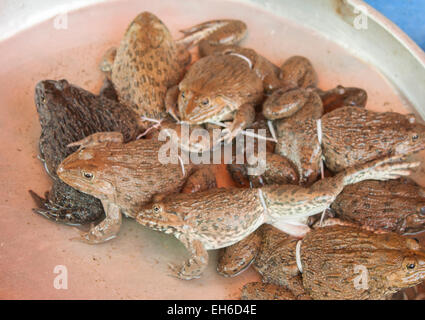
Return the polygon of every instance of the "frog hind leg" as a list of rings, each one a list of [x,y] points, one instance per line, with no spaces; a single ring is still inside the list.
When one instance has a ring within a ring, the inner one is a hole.
[[[117,48],[113,47],[107,50],[103,56],[99,66],[100,70],[104,73],[107,78],[107,79],[111,79],[112,71],[112,69],[116,55],[117,51]]]
[[[49,192],[46,191],[45,198],[43,198],[33,191],[29,190],[30,195],[34,200],[37,206],[38,207],[32,209],[33,212],[42,216],[54,222],[60,223],[71,226],[76,226],[83,225],[91,223],[96,223],[105,216],[102,214],[94,214],[89,208],[79,207],[66,208],[59,205],[48,200],[49,196],[48,197]]]
[[[180,279],[185,280],[189,280],[199,278],[205,269],[208,263],[208,253],[201,241],[197,240],[193,240],[183,235],[183,236],[178,239],[184,244],[187,249],[191,254],[191,256],[188,260],[184,262],[182,266],[177,266],[170,264],[169,266],[172,272],[172,275]]]
[[[318,213],[322,212],[328,208],[342,191],[345,186],[367,180],[378,180],[383,181],[393,179],[397,179],[403,176],[407,176],[411,173],[410,169],[420,166],[420,162],[409,162],[403,161],[403,156],[393,156],[368,162],[364,164],[356,165],[345,170],[332,177],[328,177],[315,183],[310,187],[309,196],[311,197],[310,201],[315,208],[313,213]]]
[[[195,170],[195,171],[187,180],[182,190],[183,193],[191,193],[203,191],[217,187],[216,176],[212,165],[205,165]]]
[[[364,164],[354,166],[349,168],[335,176],[337,179],[341,179],[344,186],[367,180],[377,180],[384,181],[392,179],[397,179],[403,176],[407,176],[411,173],[410,169],[420,166],[420,162],[409,162],[403,161],[404,157],[398,155],[396,156],[389,157],[368,162]]]
[[[90,228],[89,232],[79,231],[80,237],[74,238],[70,240],[78,240],[90,244],[96,244],[105,242],[112,239],[116,237],[118,232],[119,232],[122,221],[122,215],[120,209],[116,204],[103,200],[102,201],[106,215],[106,218],[98,224]]]
[[[235,137],[243,130],[248,127],[254,122],[255,118],[255,109],[253,105],[249,103],[246,103],[239,107],[234,117],[233,121],[229,127],[223,130],[223,139],[226,143],[230,143],[233,139]]]
[[[262,240],[262,233],[260,229],[253,233],[252,233],[247,237],[233,245],[222,249],[220,252],[217,268],[217,272],[222,275],[226,277],[233,277],[241,273],[247,269],[252,263],[257,255],[260,249]]]
[[[280,119],[287,118],[295,114],[299,110],[308,102],[310,94],[306,89],[298,88],[290,91],[278,90],[274,91],[266,100],[263,105],[262,113],[266,119],[271,120],[275,120]]]
[[[180,31],[185,35],[181,40],[177,40],[177,45],[187,48],[191,47],[199,43],[199,50],[200,56],[204,56],[210,54],[215,51],[214,46],[221,45],[237,44],[245,37],[247,28],[246,24],[244,22],[237,20],[211,20]]]

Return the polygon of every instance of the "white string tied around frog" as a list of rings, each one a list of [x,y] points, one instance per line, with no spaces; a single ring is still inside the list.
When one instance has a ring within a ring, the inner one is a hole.
[[[138,140],[149,133],[151,130],[156,129],[161,126],[163,119],[158,120],[156,119],[150,118],[143,116],[141,116],[141,120],[143,121],[147,121],[155,123],[155,124],[149,127],[142,133],[136,137],[136,140]]]
[[[261,204],[262,204],[264,212],[266,213],[264,214],[268,214],[268,209],[266,205],[264,195],[261,188],[258,188],[258,192]]]
[[[295,250],[296,258],[296,263],[298,268],[301,274],[302,272],[303,274],[303,270],[301,260],[301,248],[302,240],[298,240],[297,244],[296,245],[296,252]]]
[[[248,63],[250,69],[252,69],[253,65],[252,61],[247,57],[241,54],[233,52],[231,52],[227,54],[232,55],[233,55],[238,57],[242,59]]]
[[[246,130],[241,130],[241,133],[246,136],[254,137],[255,138],[273,142],[277,143],[277,139],[273,138],[269,138],[261,135],[250,132],[244,131]],[[218,126],[226,128],[228,128],[228,125],[222,122],[214,121],[208,121],[208,123]]]
[[[318,141],[321,149],[322,147],[322,126],[321,119],[317,119],[316,122],[317,131]],[[321,179],[324,179],[324,158],[322,153],[320,160],[320,163]],[[322,213],[320,221],[320,226],[322,226],[323,221],[325,217],[327,208],[322,212]]]

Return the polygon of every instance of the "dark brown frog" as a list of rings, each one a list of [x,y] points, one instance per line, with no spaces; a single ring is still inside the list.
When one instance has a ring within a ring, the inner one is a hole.
[[[40,156],[47,172],[53,180],[52,189],[46,193],[45,199],[30,191],[38,206],[34,211],[54,221],[69,224],[84,224],[96,221],[105,216],[99,200],[89,195],[80,192],[62,182],[56,175],[56,170],[61,161],[78,148],[67,148],[68,144],[81,139],[93,133],[104,131],[118,131],[123,133],[126,141],[132,140],[137,136],[138,122],[136,114],[126,107],[103,96],[97,96],[85,90],[70,84],[65,80],[56,81],[52,80],[47,80],[37,83],[35,90],[35,102],[42,130],[39,144]]]

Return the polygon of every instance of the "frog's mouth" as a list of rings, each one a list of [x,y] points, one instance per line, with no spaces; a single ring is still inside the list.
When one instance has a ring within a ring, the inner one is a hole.
[[[173,226],[173,223],[165,219],[147,217],[147,216],[140,214],[136,217],[136,221],[142,225],[157,231],[159,231],[163,232],[167,234],[173,234],[179,232],[179,228],[176,227],[178,226]]]

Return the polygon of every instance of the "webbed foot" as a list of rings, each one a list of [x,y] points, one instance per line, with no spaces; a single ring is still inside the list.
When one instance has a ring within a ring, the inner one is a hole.
[[[122,221],[122,216],[119,207],[115,204],[104,201],[102,201],[105,211],[106,217],[103,221],[96,225],[91,227],[88,232],[82,231],[77,229],[80,237],[74,237],[69,240],[77,240],[85,243],[92,244],[96,244],[105,242],[112,239],[116,237],[120,229]]]
[[[195,262],[194,261],[193,259],[190,259],[187,261],[182,265],[178,265],[170,263],[169,262],[168,266],[171,272],[169,275],[176,278],[183,280],[190,280],[200,278],[201,274],[202,274],[203,270],[187,270],[190,269],[190,264]]]
[[[185,237],[180,238],[180,239],[188,250],[191,252],[192,256],[180,266],[169,264],[169,267],[171,271],[173,276],[183,280],[189,280],[199,278],[202,274],[208,263],[208,254],[203,245],[199,240],[192,240]]]
[[[411,172],[409,169],[415,168],[419,166],[421,162],[407,162],[403,161],[406,157],[398,155],[390,157],[369,162],[365,164],[352,167],[353,168],[346,169],[344,176],[344,185],[351,184],[366,180],[379,180],[383,181],[393,179],[397,179],[403,176],[408,176]]]

